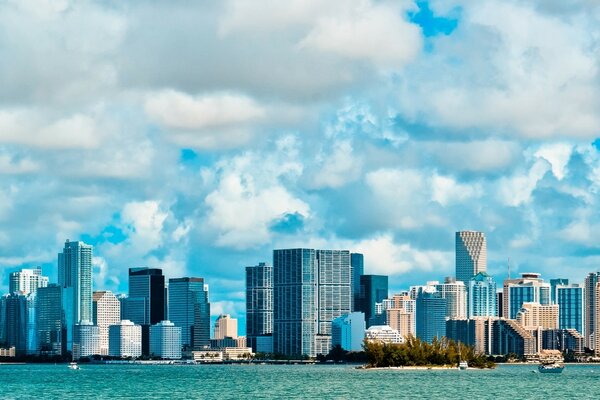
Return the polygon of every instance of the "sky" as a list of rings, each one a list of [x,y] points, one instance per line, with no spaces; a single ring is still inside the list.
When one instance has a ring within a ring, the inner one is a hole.
[[[38,265],[56,282],[56,258],[67,238],[94,244],[94,288],[127,292],[127,268],[136,266],[161,267],[167,277],[202,276],[209,282],[213,314],[227,312],[244,319],[244,266],[271,261],[273,248],[300,247],[346,249],[365,254],[365,273],[389,275],[391,292],[454,274],[454,232],[462,229],[485,231],[488,243],[488,271],[500,281],[506,277],[509,257],[512,275],[527,271],[541,272],[544,278],[565,277],[579,283],[588,272],[600,270],[600,4],[593,0],[315,0],[131,1],[5,0],[0,5],[0,292],[8,291],[8,272]]]

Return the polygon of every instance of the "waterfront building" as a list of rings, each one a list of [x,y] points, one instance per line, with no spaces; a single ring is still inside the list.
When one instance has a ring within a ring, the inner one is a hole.
[[[182,345],[185,349],[200,349],[210,346],[210,317],[209,286],[205,283],[203,278],[191,277],[186,277],[182,278],[175,278],[169,279],[169,320],[175,324],[175,326],[181,327]]]
[[[12,358],[16,357],[16,349],[13,345],[12,347],[6,348],[0,348],[0,357]]]
[[[110,291],[97,291],[93,293],[93,322],[99,329],[99,355],[109,355],[109,327],[112,325],[117,325],[121,319],[121,303],[117,297]]]
[[[73,359],[76,360],[83,357],[88,357],[100,354],[100,346],[99,337],[100,339],[99,327],[88,321],[82,321],[78,324],[75,324],[74,328],[73,345]]]
[[[554,329],[550,330],[545,330],[541,333],[543,337],[542,342],[542,349],[559,350],[564,353],[567,352],[575,354],[583,354],[584,352],[585,341],[583,336],[579,332],[574,329]]]
[[[306,355],[314,357],[318,354],[327,354],[331,347],[331,320],[350,312],[352,292],[351,287],[350,251],[345,250],[284,249],[274,250],[273,257],[274,310],[273,341],[274,351],[289,356],[299,356]]]
[[[469,280],[480,272],[486,272],[487,264],[487,251],[486,238],[484,232],[470,231],[460,231],[455,234],[456,277],[457,280],[467,283]]]
[[[497,303],[496,283],[493,278],[484,272],[480,272],[469,280],[467,294],[468,292],[468,309],[467,316],[468,318],[479,317],[492,317],[497,315]]]
[[[62,355],[66,349],[66,329],[63,308],[63,288],[57,284],[50,284],[46,287],[41,287],[37,289],[36,296],[36,306],[37,310],[36,315],[37,345],[40,354],[49,356]]]
[[[256,336],[254,339],[253,346],[252,348],[254,352],[267,353],[274,353],[273,340],[273,335],[265,335],[263,336]]]
[[[273,267],[265,263],[259,263],[258,265],[246,267],[246,333],[248,341],[248,345],[256,352],[264,352],[258,349],[258,340],[264,345],[266,340],[270,341],[270,347],[272,353],[273,310]],[[260,337],[268,339],[257,339]]]
[[[584,305],[584,290],[583,286],[576,284],[569,285],[568,283],[564,285],[559,284],[555,286],[553,293],[555,293],[556,303],[559,307],[559,329],[575,329],[583,335],[584,329],[583,319],[585,310]]]
[[[360,312],[353,312],[340,316],[332,321],[332,347],[339,345],[343,349],[347,351],[361,351],[365,333],[366,325],[364,313]]]
[[[109,355],[114,357],[129,358],[139,358],[142,354],[142,327],[128,320],[122,320],[116,325],[109,326]]]
[[[247,347],[247,338],[244,336],[239,336],[235,338],[229,337],[225,337],[221,339],[210,339],[210,347],[214,349],[218,349],[228,347],[232,347],[243,348]]]
[[[521,309],[517,314],[517,321],[526,329],[536,329],[540,327],[543,329],[559,329],[559,324],[558,318],[559,312],[559,306],[555,304],[549,305],[544,305],[534,302],[527,302],[522,305]]]
[[[448,319],[446,322],[446,338],[474,347],[476,353],[487,354],[492,354],[492,334],[494,321],[498,319],[497,317],[475,317],[471,319]]]
[[[63,305],[65,314],[66,328],[67,332],[66,345],[68,350],[72,350],[73,326],[81,321],[92,321],[92,269],[93,247],[80,241],[72,241],[66,240],[62,253],[58,253],[58,283],[65,289],[63,292]]]
[[[399,332],[405,338],[410,335],[412,336],[416,336],[416,320],[415,318],[416,304],[415,300],[411,299],[409,294],[405,292],[406,293],[393,295],[389,300],[390,304],[386,306],[386,320],[388,325]]]
[[[193,361],[200,363],[220,363],[224,361],[224,356],[223,351],[219,350],[207,349],[197,351],[191,351],[191,357]]]
[[[399,344],[404,342],[404,339],[397,330],[392,329],[389,325],[375,325],[368,328],[365,332],[365,340],[370,341],[377,341],[387,343]]]
[[[388,276],[382,275],[362,275],[360,278],[360,287],[358,311],[363,312],[365,316],[367,327],[374,325],[382,325],[385,321],[385,313],[377,314],[376,303],[382,303],[384,299],[388,299]]]
[[[446,299],[442,297],[440,293],[436,292],[427,292],[423,291],[418,296],[416,300],[416,333],[417,337],[426,342],[431,343],[436,336],[439,340],[446,335],[446,312],[447,308]]]
[[[519,356],[531,355],[536,353],[536,338],[516,321],[507,319],[494,320],[492,334],[493,341],[492,348],[492,354],[499,355],[505,355],[511,353],[517,354]]]
[[[352,279],[352,311],[358,311],[360,299],[360,276],[364,274],[364,255],[360,253],[351,253],[350,256],[351,261]]]
[[[25,355],[28,349],[27,344],[28,310],[27,296],[17,292],[2,296],[0,303],[0,307],[2,310],[4,326],[4,340],[6,347],[15,347],[17,356]]]
[[[215,322],[213,339],[223,339],[227,337],[235,339],[238,335],[237,323],[237,319],[233,318],[228,314],[221,314]]]
[[[182,347],[181,342],[181,327],[178,327],[170,321],[161,321],[160,323],[152,325],[150,328],[150,355],[153,357],[157,357],[163,359],[180,359],[182,355],[181,351]]]
[[[22,269],[19,271],[10,273],[9,278],[9,293],[20,292],[25,295],[28,295],[36,292],[39,287],[46,287],[48,284],[48,277],[42,275],[41,267],[30,269]]]
[[[600,271],[597,272],[589,273],[585,279],[585,313],[584,318],[585,324],[583,333],[586,341],[586,346],[593,351],[595,348],[595,331],[597,318],[596,291],[596,286],[599,281],[600,283]]]
[[[438,283],[434,286],[436,291],[439,293],[442,298],[446,299],[446,312],[445,314],[446,318],[466,318],[467,314],[467,296],[465,282],[457,280],[451,277],[446,277],[443,284]]]
[[[503,317],[511,319],[515,319],[519,311],[522,307],[523,303],[530,302],[536,302],[542,305],[550,305],[550,284],[544,282],[539,273],[523,273],[521,277],[516,279],[508,279],[504,281],[503,292]]]
[[[595,299],[594,303],[595,307],[595,324],[593,336],[593,339],[591,339],[592,344],[594,344],[594,353],[596,357],[600,357],[600,280],[596,285],[594,289]]]

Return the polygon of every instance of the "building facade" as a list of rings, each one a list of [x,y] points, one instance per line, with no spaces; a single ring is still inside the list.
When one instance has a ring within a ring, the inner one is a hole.
[[[0,303],[1,313],[3,314],[4,330],[4,340],[7,348],[14,347],[18,357],[27,354],[28,346],[27,340],[28,326],[28,298],[24,295],[16,292],[2,296]]]
[[[248,340],[248,344],[255,352],[259,351],[257,348],[257,337],[271,337],[271,353],[272,351],[273,311],[273,267],[265,263],[259,263],[258,265],[246,267],[246,333]]]
[[[360,253],[351,253],[350,258],[351,262],[352,278],[352,311],[358,311],[359,304],[360,300],[360,276],[364,274],[364,255]]]
[[[365,341],[376,341],[386,343],[399,344],[404,342],[404,338],[400,334],[399,332],[386,325],[375,325],[368,328],[365,332]]]
[[[467,316],[468,318],[479,317],[490,317],[497,316],[497,291],[496,283],[493,278],[484,272],[480,272],[469,280],[467,294],[468,292],[468,309]]]
[[[100,335],[98,326],[89,321],[82,321],[82,322],[74,326],[73,349],[73,359],[76,360],[83,357],[88,357],[100,354]]]
[[[38,288],[36,295],[36,306],[37,310],[36,315],[37,344],[40,355],[46,355],[50,356],[61,355],[66,351],[66,329],[63,308],[63,288],[57,284],[51,284],[46,287]]]
[[[504,281],[503,290],[503,317],[510,319],[515,319],[523,304],[527,302],[535,302],[544,305],[550,304],[550,284],[544,282],[539,273],[523,273],[521,277],[516,279],[508,279]]]
[[[385,314],[377,314],[376,305],[383,302],[383,300],[388,298],[388,276],[380,275],[362,275],[360,278],[360,286],[358,311],[363,312],[365,316],[367,327],[374,325],[379,325],[384,324]]]
[[[127,358],[139,358],[142,354],[142,327],[128,320],[122,320],[116,325],[109,326],[109,355],[114,357]]]
[[[596,296],[596,286],[599,281],[600,283],[600,271],[594,272],[588,274],[585,279],[585,304],[584,327],[584,335],[587,347],[593,351],[595,348],[595,336],[597,315]]]
[[[332,347],[338,346],[347,351],[362,351],[362,345],[364,340],[366,325],[364,313],[358,312],[352,312],[352,313],[340,316],[332,321]]]
[[[467,295],[465,283],[450,277],[446,277],[444,284],[435,284],[435,289],[442,297],[446,299],[446,318],[466,318],[467,314]]]
[[[93,293],[93,322],[99,329],[99,355],[109,355],[109,327],[112,325],[117,325],[121,319],[121,311],[120,309],[121,303],[115,295],[110,291],[97,291]]]
[[[539,328],[546,329],[559,329],[559,306],[555,304],[551,305],[544,305],[534,302],[527,302],[522,305],[521,309],[517,314],[517,321],[526,329],[535,329]]]
[[[161,269],[155,268],[139,267],[141,268],[129,268],[129,288],[127,318],[133,322],[140,325],[149,325],[158,323],[166,318],[165,309],[165,278]]]
[[[23,269],[20,271],[10,273],[9,278],[9,293],[21,292],[23,295],[33,294],[41,287],[46,287],[48,284],[48,277],[42,275],[41,266],[33,269]]]
[[[423,291],[417,296],[416,303],[416,334],[418,338],[429,343],[435,338],[440,339],[446,336],[446,310],[447,308],[446,299],[436,292],[427,292]]]
[[[235,339],[238,335],[238,330],[237,319],[233,318],[228,314],[221,314],[215,322],[213,339],[223,339],[227,337]]]
[[[210,346],[210,315],[209,288],[203,278],[189,277],[169,279],[169,320],[177,326],[181,327],[182,345],[185,349],[201,349]]]
[[[180,359],[182,355],[181,333],[182,329],[169,321],[161,321],[161,322],[150,327],[150,356],[165,359]]]
[[[456,280],[467,283],[469,280],[480,272],[486,272],[487,268],[487,247],[485,234],[483,232],[471,231],[460,231],[455,234]]]
[[[573,329],[577,331],[583,336],[584,328],[584,315],[585,311],[584,302],[584,287],[577,284],[556,285],[554,290],[556,301],[559,307],[559,329]]]

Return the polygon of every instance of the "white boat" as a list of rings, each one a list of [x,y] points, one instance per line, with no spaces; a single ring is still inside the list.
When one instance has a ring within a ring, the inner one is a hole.
[[[561,373],[564,369],[564,364],[558,362],[554,362],[552,363],[541,363],[538,367],[538,371],[541,373]]]
[[[74,370],[78,370],[80,369],[79,365],[75,362],[71,362],[68,367],[70,369]]]
[[[468,369],[468,365],[467,361],[460,361],[459,364],[459,370],[466,370]]]

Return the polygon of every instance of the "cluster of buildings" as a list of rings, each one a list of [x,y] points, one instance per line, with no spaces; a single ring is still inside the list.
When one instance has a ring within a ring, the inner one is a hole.
[[[364,339],[401,343],[410,335],[428,342],[445,337],[473,346],[480,352],[491,355],[513,354],[534,358],[543,350],[558,350],[582,355],[587,348],[600,354],[600,272],[590,273],[583,284],[570,283],[568,279],[552,279],[547,282],[537,273],[523,273],[520,277],[504,279],[501,287],[487,272],[487,244],[484,232],[460,231],[455,236],[456,276],[412,287],[389,296],[387,276],[364,274],[364,259],[362,255],[345,250],[290,249],[274,250],[272,265],[262,263],[246,268],[247,342],[254,351],[296,356],[327,354],[336,344],[349,351],[360,351]]]
[[[160,268],[130,268],[128,294],[115,294],[109,291],[92,291],[92,247],[81,241],[66,241],[63,251],[58,256],[58,283],[49,283],[48,277],[42,275],[41,268],[23,270],[9,274],[9,293],[0,298],[0,356],[64,356],[70,353],[74,359],[95,356],[107,356],[121,358],[139,358],[180,359],[183,355],[194,356],[193,352],[208,349],[223,353],[226,359],[230,354],[247,354],[251,351],[246,347],[245,338],[237,336],[237,320],[222,314],[217,320],[212,339],[210,314],[209,289],[203,278],[193,277],[172,278],[167,281]],[[233,346],[237,350],[227,350]]]

